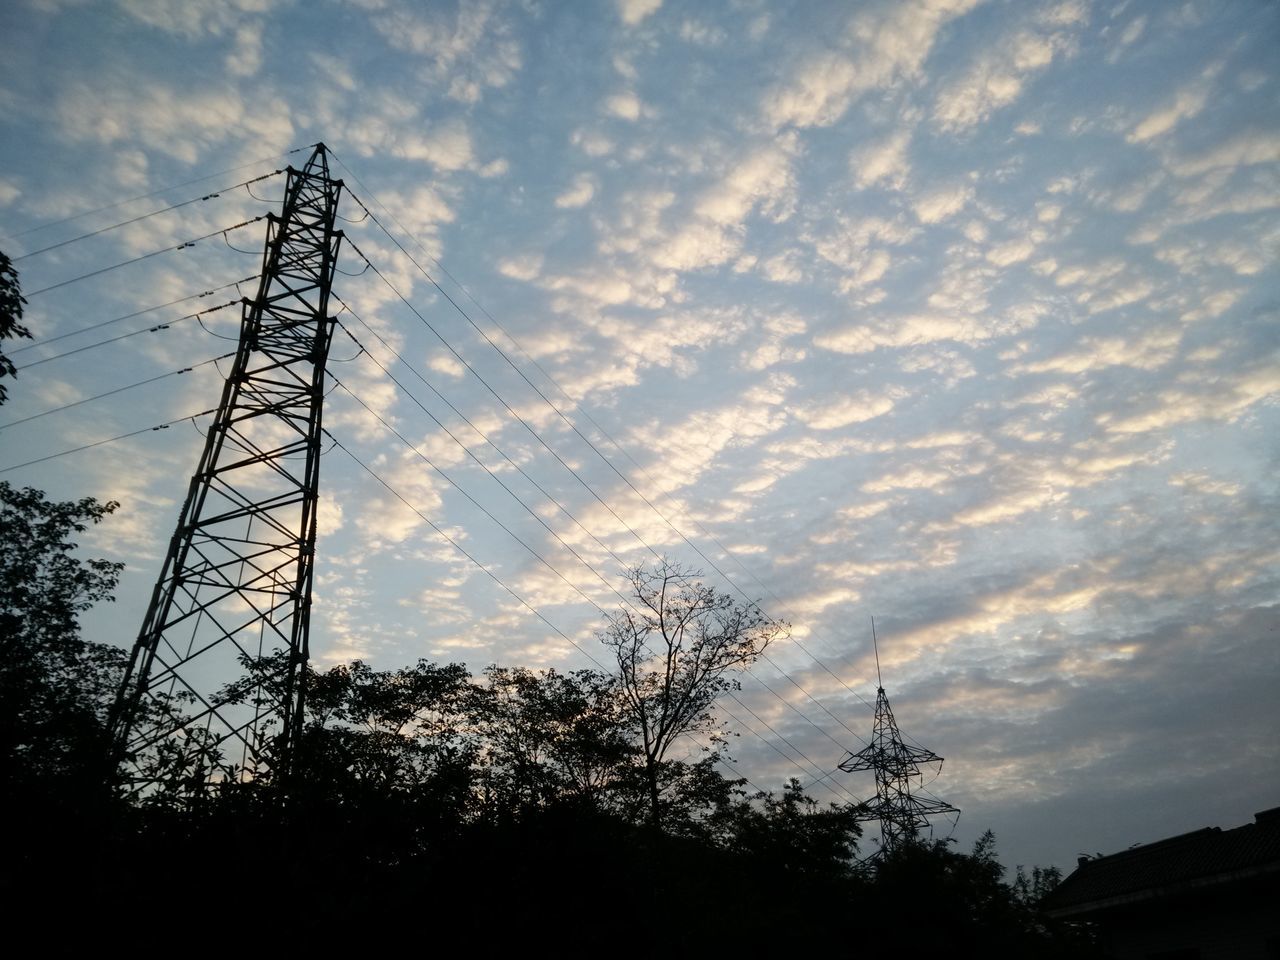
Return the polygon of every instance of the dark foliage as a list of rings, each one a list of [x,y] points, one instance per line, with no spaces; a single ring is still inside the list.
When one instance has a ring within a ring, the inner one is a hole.
[[[8,256],[0,251],[0,340],[23,337],[30,338],[31,332],[20,323],[26,301],[22,296],[18,276]],[[7,376],[16,376],[16,368],[10,359],[0,350],[0,380]],[[7,387],[0,381],[0,405],[7,399]]]
[[[0,891],[13,911],[38,910],[74,877],[79,925],[61,940],[144,911],[150,937],[198,936],[190,926],[165,934],[166,923],[217,915],[242,926],[255,908],[264,920],[243,931],[256,944],[290,941],[295,947],[400,944],[410,935],[428,948],[448,934],[461,950],[496,953],[542,945],[556,955],[687,956],[736,952],[751,956],[801,949],[946,951],[965,946],[985,956],[1084,956],[1082,946],[1038,918],[1033,902],[1057,877],[1041,870],[1005,885],[989,834],[968,856],[944,844],[917,844],[871,866],[857,861],[860,811],[846,805],[819,806],[793,780],[779,793],[752,794],[717,771],[714,751],[697,760],[672,760],[648,748],[628,680],[594,671],[535,671],[492,666],[475,678],[460,664],[419,663],[397,670],[376,670],[360,661],[304,675],[307,710],[302,739],[287,783],[265,775],[246,783],[209,783],[198,749],[172,761],[185,780],[173,788],[127,804],[106,790],[104,715],[119,680],[121,655],[80,638],[75,616],[92,602],[108,598],[120,569],[112,563],[76,559],[69,536],[110,514],[115,504],[46,502],[40,493],[0,487],[4,500],[3,591],[6,795],[27,829],[0,871]],[[711,700],[694,691],[701,730],[716,731]],[[404,920],[420,916],[440,923],[408,934]],[[244,664],[249,674],[274,670],[268,659]],[[656,790],[661,830],[652,818]]]

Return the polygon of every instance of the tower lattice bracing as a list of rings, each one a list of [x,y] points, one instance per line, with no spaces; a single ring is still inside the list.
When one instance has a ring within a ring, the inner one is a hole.
[[[938,799],[920,797],[917,792],[923,789],[923,771],[931,766],[938,772],[944,759],[926,748],[907,745],[901,736],[882,682],[874,618],[872,628],[878,684],[873,735],[867,746],[855,753],[850,752],[837,767],[844,772],[873,771],[876,782],[876,795],[862,804],[865,813],[862,819],[879,821],[881,832],[881,854],[887,854],[902,844],[918,837],[921,831],[929,826],[929,817],[961,813],[958,809]]]
[[[879,821],[881,832],[881,852],[890,852],[903,842],[916,837],[929,825],[929,816],[959,814],[958,809],[940,800],[922,797],[913,792],[921,789],[924,770],[934,765],[939,769],[943,759],[932,751],[904,743],[884,689],[878,687],[873,732],[870,743],[860,751],[848,755],[838,766],[844,772],[874,771],[877,795],[865,802],[866,819]]]
[[[309,615],[314,568],[325,368],[334,324],[327,307],[342,234],[334,228],[341,182],[330,178],[325,146],[319,143],[301,171],[290,167],[282,211],[270,217],[257,296],[244,300],[238,348],[117,699],[111,730],[124,781],[135,792],[183,784],[198,791],[213,783],[286,775],[303,710],[303,669],[308,657]]]

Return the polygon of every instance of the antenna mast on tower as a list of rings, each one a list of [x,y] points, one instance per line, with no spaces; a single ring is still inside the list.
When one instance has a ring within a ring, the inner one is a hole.
[[[125,787],[134,793],[179,785],[196,793],[220,782],[253,780],[266,772],[286,776],[302,716],[314,561],[325,369],[334,323],[327,309],[342,233],[334,227],[342,181],[330,179],[326,148],[318,143],[302,171],[290,167],[281,214],[270,216],[257,296],[244,300],[238,349],[118,694],[112,719],[113,746]]]
[[[876,782],[876,795],[864,803],[866,820],[878,820],[881,828],[881,854],[886,854],[919,835],[920,831],[929,826],[929,817],[961,813],[954,806],[934,798],[923,798],[914,793],[922,788],[923,768],[936,764],[939,772],[944,759],[930,750],[909,745],[903,741],[883,686],[873,618],[872,627],[878,685],[873,732],[870,743],[860,751],[849,753],[838,768],[846,772],[873,770]]]

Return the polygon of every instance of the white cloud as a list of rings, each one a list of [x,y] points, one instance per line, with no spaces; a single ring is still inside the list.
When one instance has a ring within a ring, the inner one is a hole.
[[[704,46],[718,46],[727,39],[727,34],[722,28],[694,20],[686,20],[681,23],[679,34],[681,39],[687,42]]]
[[[595,194],[595,178],[589,174],[581,173],[576,176],[569,188],[555,199],[555,206],[559,208],[577,208],[582,207],[589,203]]]
[[[489,0],[476,0],[459,6],[455,15],[435,10],[428,12],[406,9],[394,9],[381,12],[373,18],[373,23],[392,46],[412,53],[420,59],[424,79],[443,88],[450,98],[468,104],[479,103],[486,90],[504,87],[511,83],[522,66],[522,56],[511,25],[498,15],[495,4]]]
[[[910,173],[910,167],[907,152],[911,137],[910,130],[900,129],[887,138],[855,150],[850,157],[850,170],[856,184],[862,188],[884,181],[891,187],[899,189],[904,185]]]
[[[1225,142],[1192,157],[1174,161],[1169,165],[1174,173],[1183,177],[1199,175],[1216,170],[1280,162],[1280,133],[1268,131],[1245,131],[1232,137]]]
[[[600,132],[584,129],[578,129],[572,133],[570,139],[572,144],[580,149],[587,155],[593,157],[599,157],[607,155],[614,151],[615,145],[612,140]]]
[[[663,0],[617,0],[618,10],[623,22],[630,27],[639,23],[657,11],[662,6]]]
[[[605,112],[612,116],[633,121],[640,118],[644,110],[643,104],[634,92],[627,91],[609,96],[604,103]]]
[[[1046,69],[1056,57],[1071,50],[1073,39],[1070,30],[1084,20],[1083,4],[1061,4],[1039,14],[1037,22],[994,44],[992,49],[981,54],[967,71],[943,88],[936,100],[932,115],[933,123],[946,132],[964,132],[986,120],[994,113],[1018,99],[1031,76]]]
[[[818,430],[829,430],[867,421],[883,415],[893,409],[895,401],[891,396],[860,391],[853,395],[794,408],[793,414],[806,425]]]
[[[498,265],[499,272],[503,275],[517,280],[528,281],[537,278],[542,270],[543,260],[543,255],[535,253],[530,253],[501,260]]]
[[[228,54],[225,62],[228,72],[235,76],[252,76],[259,71],[262,61],[262,44],[263,22],[259,20],[238,27],[235,36],[235,46],[232,52]]]
[[[985,256],[988,261],[1000,267],[1006,267],[1029,259],[1036,249],[1036,242],[1031,236],[1013,238],[992,247],[986,252]]]
[[[1138,143],[1148,141],[1170,131],[1180,122],[1198,115],[1208,102],[1209,90],[1203,85],[1196,86],[1178,92],[1171,103],[1154,112],[1135,125],[1126,138],[1129,143]]]
[[[948,187],[940,187],[913,198],[913,208],[919,220],[924,223],[931,224],[940,222],[960,212],[973,199],[973,189],[965,183]]]
[[[825,126],[833,124],[845,114],[854,101],[868,91],[886,86],[901,78],[916,78],[943,24],[975,7],[977,0],[906,0],[876,8],[858,8],[842,38],[835,38],[843,50],[820,52],[808,50],[787,79],[765,93],[760,111],[771,128]]]

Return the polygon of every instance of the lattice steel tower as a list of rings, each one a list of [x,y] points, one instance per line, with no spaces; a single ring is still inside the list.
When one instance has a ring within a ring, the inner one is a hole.
[[[270,216],[257,296],[244,300],[238,348],[117,699],[111,726],[116,758],[127,786],[136,793],[163,787],[200,792],[219,782],[253,780],[267,772],[286,777],[303,709],[302,673],[308,658],[309,615],[314,567],[325,369],[334,323],[327,309],[342,233],[334,228],[342,181],[330,179],[326,148],[318,143],[302,171],[290,167],[281,214]]]
[[[856,753],[851,752],[839,765],[839,769],[846,772],[873,770],[876,782],[876,795],[864,803],[866,820],[879,820],[881,832],[881,853],[885,854],[919,835],[920,831],[929,826],[929,817],[961,812],[956,808],[936,798],[922,798],[912,791],[922,789],[924,769],[936,764],[939,771],[944,758],[929,750],[907,744],[903,741],[882,683],[873,623],[873,643],[876,654],[878,687],[872,738],[868,745]]]

